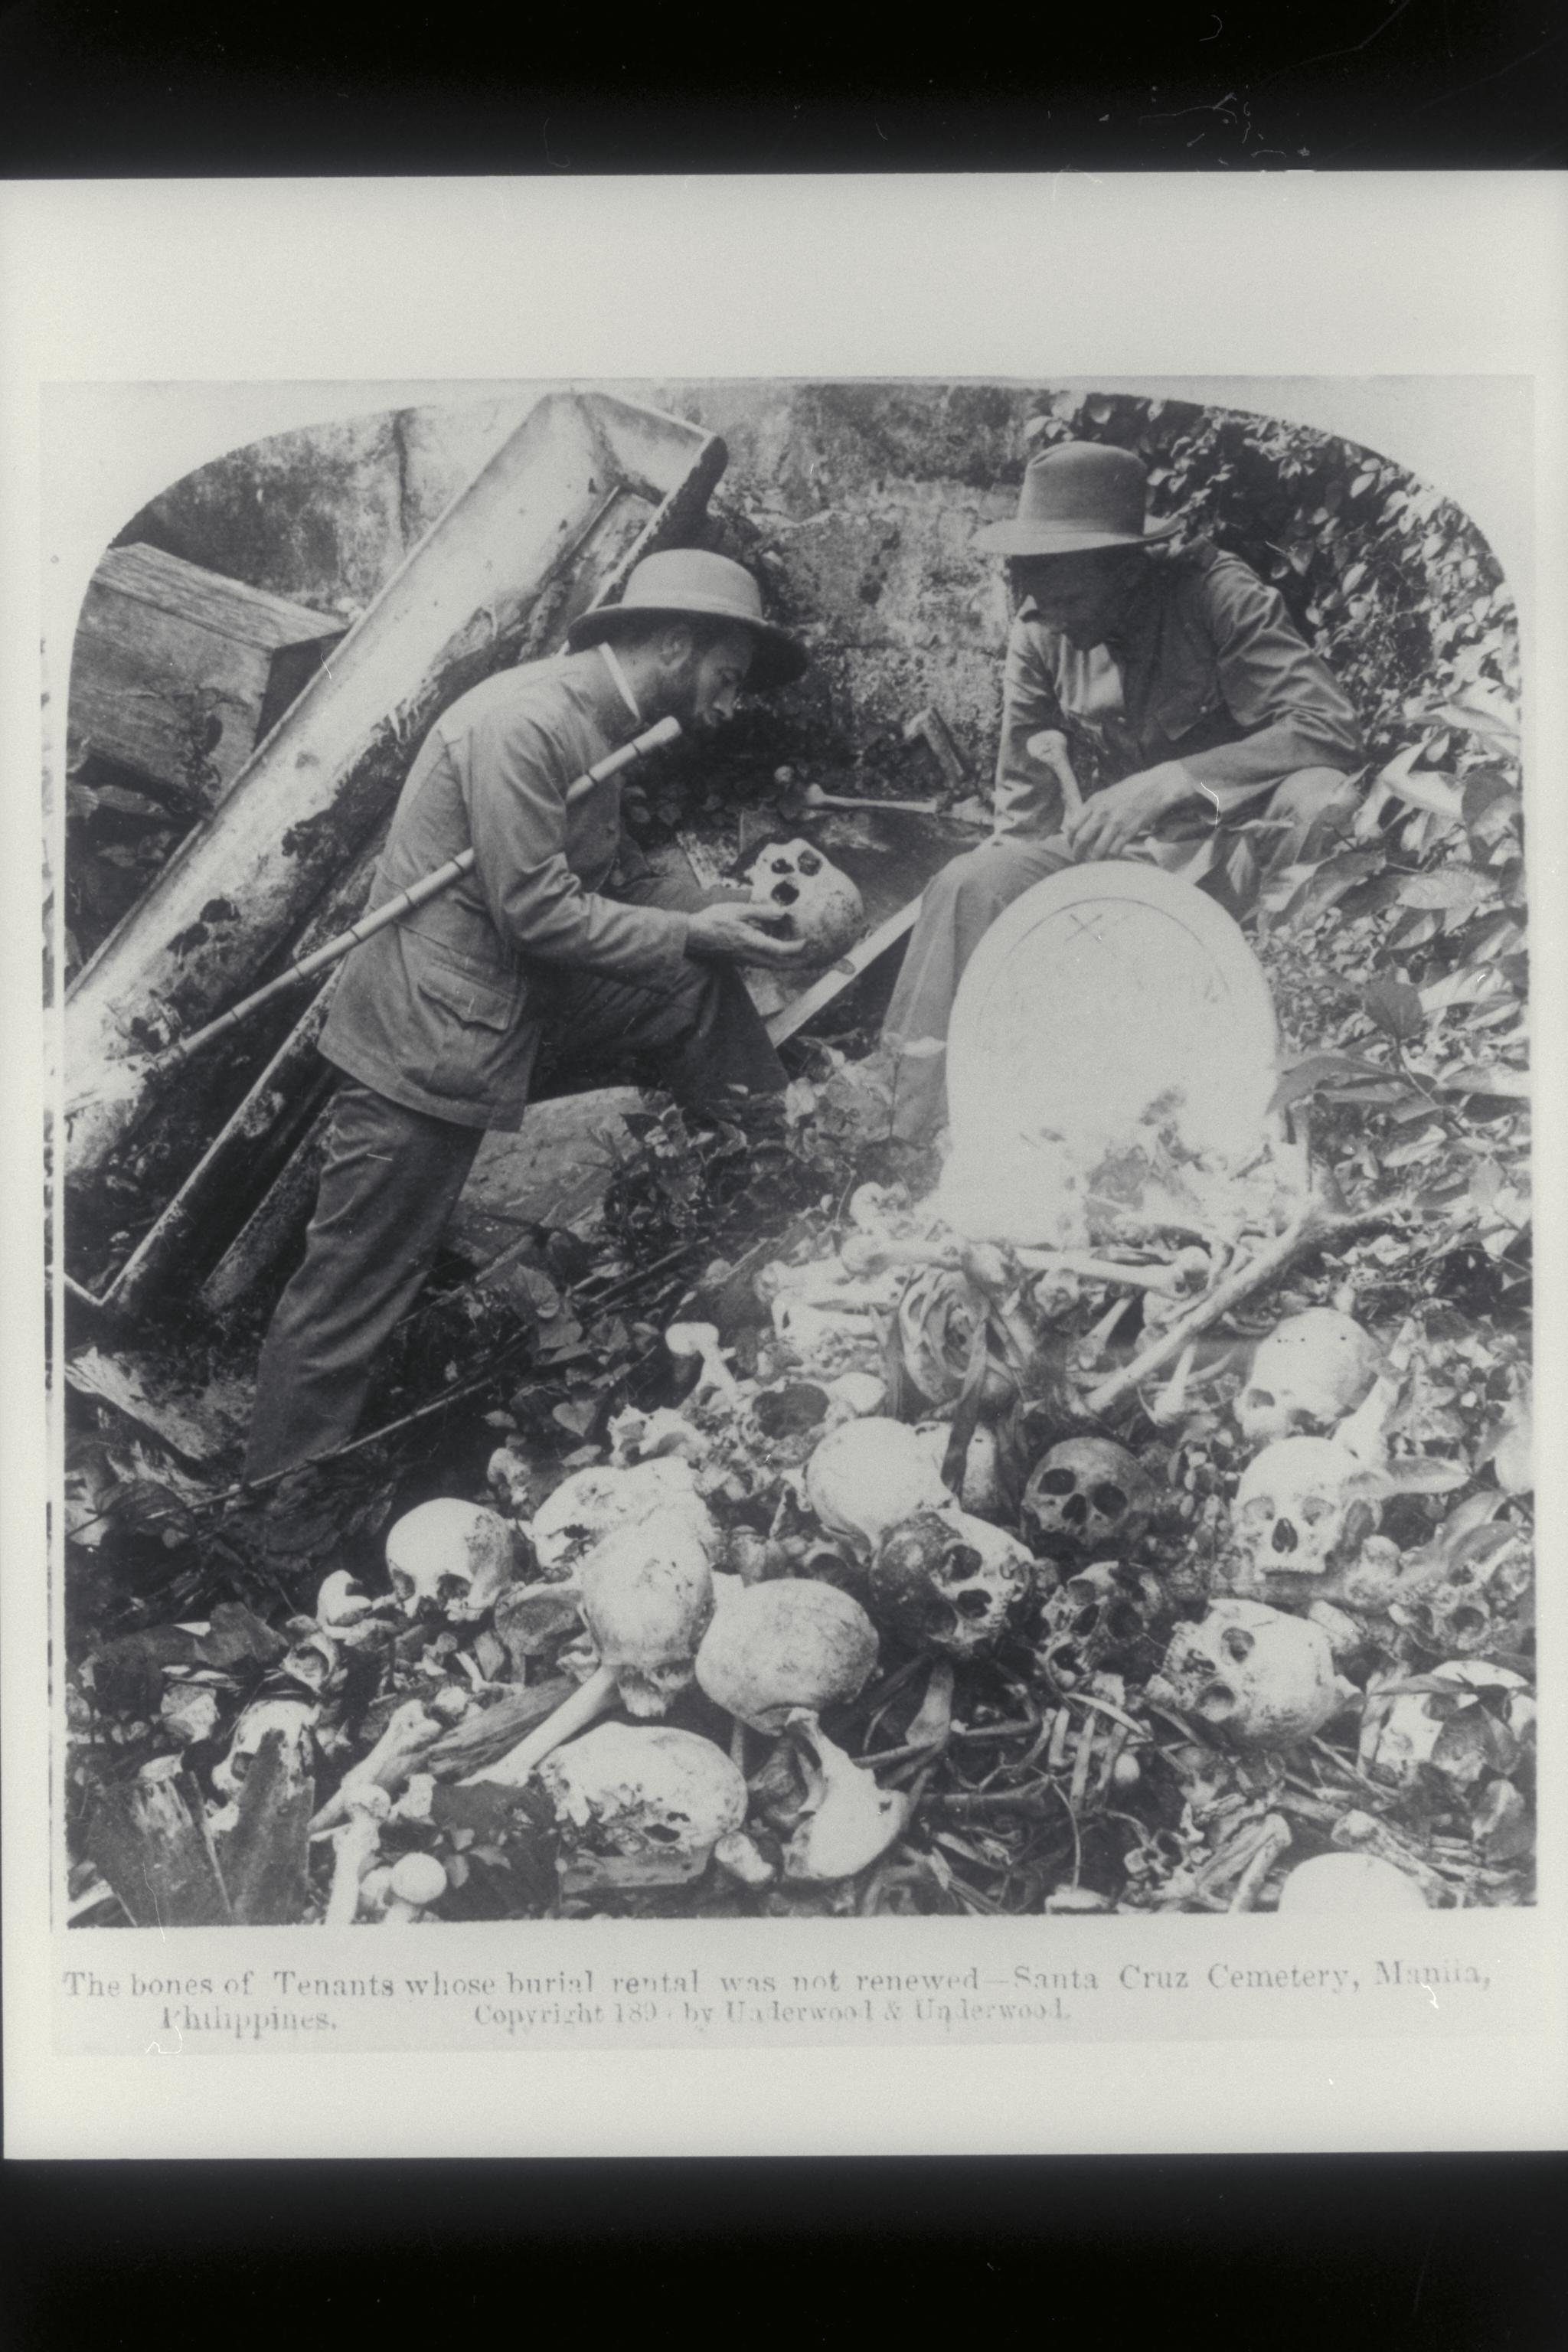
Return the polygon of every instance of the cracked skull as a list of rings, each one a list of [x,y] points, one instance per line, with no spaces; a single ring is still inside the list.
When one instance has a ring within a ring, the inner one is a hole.
[[[773,911],[784,911],[789,919],[776,929],[781,939],[805,940],[811,963],[831,963],[855,943],[864,929],[864,906],[857,885],[806,840],[795,840],[764,848],[745,876],[753,902]]]
[[[747,1786],[740,1770],[715,1743],[697,1734],[664,1727],[610,1724],[596,1727],[557,1751],[540,1766],[540,1776],[569,1839],[653,1867],[662,1882],[699,1876],[719,1840],[742,1827],[747,1809]]]
[[[1381,1352],[1373,1338],[1351,1318],[1328,1307],[1313,1307],[1285,1319],[1258,1345],[1247,1384],[1235,1400],[1233,1410],[1245,1437],[1254,1444],[1284,1438],[1307,1425],[1331,1426],[1351,1412],[1369,1393],[1381,1364]]]
[[[1023,1499],[1024,1517],[1047,1548],[1101,1553],[1131,1541],[1152,1508],[1154,1485],[1133,1454],[1117,1443],[1095,1437],[1076,1437],[1054,1444],[1032,1471]]]
[[[876,1551],[869,1568],[873,1606],[891,1630],[914,1647],[967,1659],[994,1645],[1032,1587],[1034,1562],[1023,1546],[990,1523],[953,1510],[925,1510],[889,1529]]]
[[[1129,1573],[1114,1561],[1099,1561],[1073,1575],[1047,1599],[1042,1616],[1041,1654],[1058,1681],[1076,1681],[1104,1667],[1132,1661],[1150,1636],[1150,1624],[1161,1600],[1160,1583],[1152,1575]]]
[[[1232,1515],[1233,1533],[1253,1580],[1264,1585],[1283,1578],[1319,1579],[1345,1563],[1376,1525],[1377,1509],[1356,1487],[1366,1476],[1363,1464],[1344,1447],[1331,1438],[1301,1436],[1284,1439],[1267,1446],[1246,1469],[1237,1486]]]
[[[1252,1601],[1230,1600],[1215,1603],[1200,1624],[1179,1627],[1169,1646],[1162,1670],[1148,1685],[1149,1697],[1221,1729],[1240,1744],[1259,1747],[1284,1746],[1317,1732],[1338,1712],[1348,1689],[1335,1674],[1328,1635],[1316,1624]]]

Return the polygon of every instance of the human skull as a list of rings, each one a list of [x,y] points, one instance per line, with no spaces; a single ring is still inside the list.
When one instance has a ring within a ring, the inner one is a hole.
[[[925,1510],[894,1527],[884,1536],[870,1563],[872,1606],[891,1631],[913,1646],[964,1660],[994,1647],[1032,1587],[1034,1561],[1024,1547],[998,1528],[957,1510]]]
[[[1443,1658],[1476,1656],[1491,1648],[1514,1646],[1534,1579],[1531,1545],[1515,1526],[1493,1523],[1477,1528],[1452,1548],[1436,1576],[1392,1608],[1393,1620],[1408,1630],[1420,1650]]]
[[[1332,1426],[1362,1402],[1372,1388],[1382,1360],[1376,1341],[1352,1318],[1321,1306],[1286,1318],[1258,1346],[1247,1384],[1237,1397],[1232,1409],[1245,1437],[1253,1444],[1281,1439],[1308,1425]]]
[[[1340,1710],[1349,1689],[1336,1675],[1328,1637],[1318,1625],[1249,1600],[1228,1600],[1215,1603],[1200,1624],[1181,1626],[1170,1643],[1162,1669],[1147,1686],[1150,1698],[1220,1728],[1239,1744],[1264,1748],[1286,1746],[1315,1733]]]
[[[583,1617],[603,1664],[614,1672],[622,1704],[637,1717],[661,1717],[692,1679],[697,1649],[715,1608],[709,1557],[685,1513],[669,1509],[606,1536],[581,1564],[578,1573]]]
[[[854,882],[809,842],[799,839],[764,848],[745,876],[753,902],[773,911],[786,910],[788,920],[776,927],[779,938],[805,942],[808,964],[830,964],[859,939],[866,924],[862,896]]]
[[[1103,1668],[1137,1662],[1139,1650],[1150,1639],[1150,1623],[1163,1598],[1158,1581],[1152,1575],[1134,1573],[1113,1560],[1096,1561],[1069,1578],[1047,1599],[1042,1614],[1041,1654],[1058,1682],[1071,1685]]]
[[[264,1738],[272,1730],[282,1733],[285,1749],[302,1767],[311,1730],[319,1719],[321,1709],[315,1703],[289,1698],[264,1698],[254,1701],[240,1713],[227,1756],[213,1768],[211,1775],[213,1789],[227,1800],[236,1797]]]
[[[740,1587],[720,1605],[696,1654],[696,1678],[703,1692],[718,1705],[756,1729],[778,1733],[792,1711],[803,1708],[817,1713],[858,1696],[875,1665],[879,1646],[875,1627],[857,1601],[835,1586],[813,1580],[788,1578]]]
[[[691,1464],[678,1455],[663,1455],[626,1467],[595,1465],[571,1475],[548,1496],[534,1516],[529,1532],[541,1572],[550,1579],[566,1577],[602,1538],[622,1526],[635,1525],[652,1515],[673,1507],[688,1517],[710,1559],[717,1547],[717,1531],[698,1490]]]
[[[940,1460],[929,1437],[905,1423],[882,1416],[869,1416],[845,1423],[821,1439],[805,1469],[804,1484],[806,1501],[824,1527],[836,1535],[848,1537],[862,1553],[873,1551],[889,1529],[923,1511],[940,1509],[952,1500],[941,1478]]]
[[[1296,1435],[1268,1445],[1245,1470],[1237,1486],[1232,1514],[1233,1531],[1251,1580],[1278,1598],[1293,1599],[1310,1592],[1312,1582],[1344,1564],[1376,1524],[1377,1507],[1355,1488],[1367,1483],[1364,1466],[1346,1447],[1331,1438]]]
[[[1081,1435],[1060,1442],[1048,1450],[1029,1476],[1023,1499],[1023,1515],[1047,1549],[1101,1554],[1125,1546],[1137,1536],[1153,1504],[1154,1484],[1134,1455],[1114,1441]]]
[[[1372,1778],[1408,1791],[1432,1782],[1466,1791],[1488,1775],[1510,1773],[1534,1735],[1535,1705],[1524,1676],[1489,1662],[1458,1660],[1444,1663],[1421,1679],[1441,1688],[1370,1692],[1362,1732],[1361,1764]]]
[[[451,1618],[467,1622],[484,1614],[513,1575],[515,1558],[511,1528],[489,1507],[452,1498],[437,1498],[420,1505],[396,1520],[386,1538],[385,1557],[394,1589],[407,1616],[416,1615],[424,1601],[435,1602]]]
[[[585,1842],[641,1866],[642,1884],[677,1884],[700,1875],[718,1840],[742,1828],[747,1807],[747,1785],[739,1769],[715,1743],[698,1735],[669,1727],[606,1723],[590,1731],[546,1758],[538,1773],[571,1843]]]

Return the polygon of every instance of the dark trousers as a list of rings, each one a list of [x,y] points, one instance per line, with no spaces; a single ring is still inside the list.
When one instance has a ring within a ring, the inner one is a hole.
[[[356,1433],[380,1349],[417,1297],[482,1139],[482,1132],[405,1108],[345,1076],[334,1099],[318,1196],[302,1262],[278,1304],[260,1359],[244,1475],[253,1481],[345,1444]],[[543,1067],[552,1082],[593,1076],[658,1076],[685,1108],[700,1116],[730,1112],[782,1092],[786,1077],[742,983],[733,969],[691,961],[670,987],[656,990],[585,974],[563,976],[551,987]]]

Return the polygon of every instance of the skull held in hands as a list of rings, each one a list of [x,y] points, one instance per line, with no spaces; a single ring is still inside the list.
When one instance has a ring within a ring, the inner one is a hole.
[[[1307,1426],[1329,1427],[1342,1420],[1368,1396],[1383,1360],[1377,1343],[1356,1321],[1334,1309],[1319,1307],[1286,1318],[1258,1344],[1247,1384],[1236,1398],[1233,1410],[1244,1435],[1253,1444],[1282,1439]]]
[[[1132,1542],[1153,1507],[1154,1485],[1135,1456],[1117,1443],[1094,1436],[1079,1436],[1053,1444],[1032,1472],[1023,1497],[1023,1517],[1047,1550],[1104,1555]]]
[[[1232,1515],[1233,1532],[1245,1561],[1248,1584],[1287,1601],[1316,1596],[1322,1578],[1346,1566],[1376,1524],[1379,1510],[1363,1491],[1371,1483],[1364,1465],[1346,1447],[1331,1438],[1298,1436],[1270,1444],[1246,1469],[1237,1486]]]
[[[1034,1563],[1025,1548],[997,1527],[958,1511],[927,1509],[888,1530],[872,1559],[870,1574],[873,1606],[890,1630],[913,1646],[963,1659],[993,1647],[1032,1588]]]
[[[1209,1724],[1243,1746],[1283,1747],[1316,1733],[1341,1709],[1351,1691],[1335,1673],[1328,1635],[1316,1624],[1249,1600],[1228,1600],[1215,1603],[1200,1624],[1178,1627],[1160,1672],[1147,1686],[1150,1699]]]
[[[865,926],[864,906],[857,885],[808,841],[798,839],[765,847],[744,876],[754,904],[787,914],[787,920],[776,927],[777,937],[806,943],[806,966],[831,964],[858,940]]]

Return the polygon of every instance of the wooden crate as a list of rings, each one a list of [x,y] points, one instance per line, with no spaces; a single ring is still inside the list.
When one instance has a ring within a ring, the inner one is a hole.
[[[221,800],[255,749],[344,634],[343,625],[291,601],[210,572],[148,544],[110,548],[89,583],[78,629],[71,667],[69,724],[76,743],[209,809]]]

